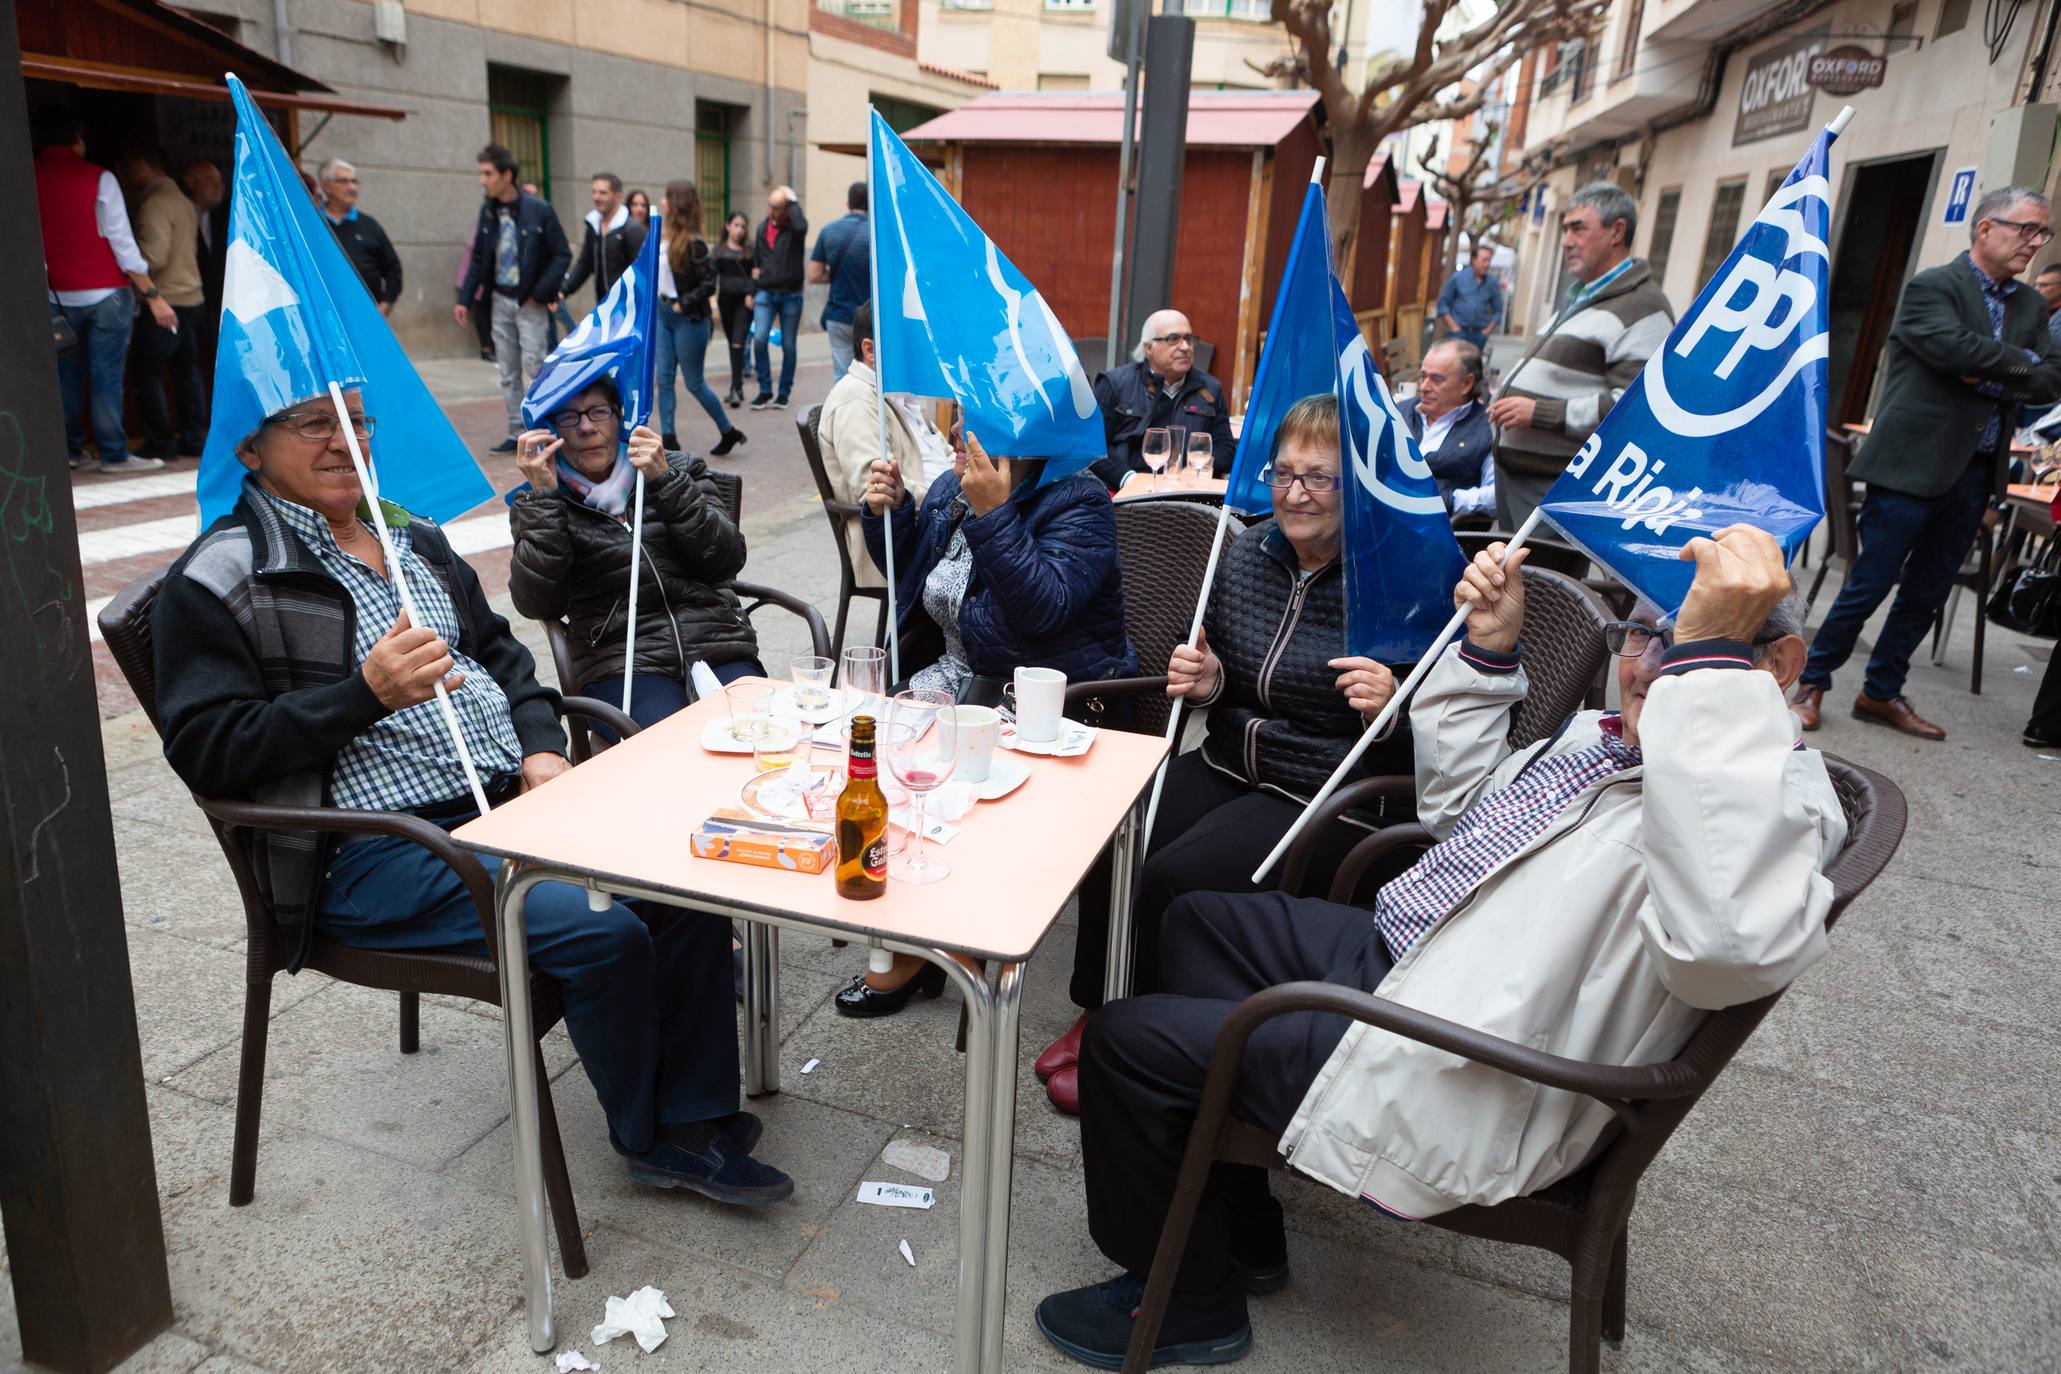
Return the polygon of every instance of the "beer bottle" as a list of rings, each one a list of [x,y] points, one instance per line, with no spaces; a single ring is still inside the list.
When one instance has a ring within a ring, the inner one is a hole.
[[[877,779],[876,742],[876,720],[870,715],[856,715],[852,720],[847,782],[839,800],[836,816],[838,851],[836,885],[839,896],[860,900],[879,898],[886,890],[889,807]]]

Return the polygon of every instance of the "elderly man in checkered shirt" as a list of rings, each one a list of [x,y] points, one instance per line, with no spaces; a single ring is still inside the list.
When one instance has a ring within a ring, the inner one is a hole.
[[[1845,818],[1819,754],[1805,749],[1783,697],[1806,659],[1798,599],[1774,539],[1737,525],[1686,549],[1697,564],[1693,587],[1672,628],[1650,615],[1609,626],[1623,711],[1576,713],[1543,743],[1513,753],[1506,732],[1526,689],[1522,663],[1523,585],[1498,543],[1477,557],[1456,589],[1468,634],[1432,667],[1412,705],[1420,818],[1440,843],[1380,891],[1374,911],[1275,894],[1188,896],[1167,912],[1159,994],[1112,1003],[1089,1025],[1080,1056],[1082,1142],[1091,1235],[1123,1275],[1047,1298],[1036,1314],[1047,1339],[1084,1364],[1119,1367],[1218,1032],[1231,1010],[1253,991],[1301,979],[1339,982],[1539,1050],[1581,1061],[1636,1065],[1671,1058],[1707,1013],[1779,990],[1825,952],[1823,921],[1833,890],[1821,871],[1846,841]],[[1385,1210],[1412,1219],[1532,1192],[1579,1169],[1613,1121],[1606,1107],[1339,1017],[1302,1012],[1266,1022],[1247,1047],[1232,1110],[1276,1134],[1291,1166]],[[1213,1363],[1241,1356],[1251,1343],[1246,1296],[1278,1290],[1289,1278],[1283,1220],[1261,1171],[1219,1165],[1201,1202],[1154,1363]]]

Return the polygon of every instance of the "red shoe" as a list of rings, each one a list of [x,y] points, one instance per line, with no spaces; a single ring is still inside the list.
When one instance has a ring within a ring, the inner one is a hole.
[[[1070,1064],[1056,1072],[1046,1083],[1048,1095],[1052,1103],[1061,1113],[1079,1116],[1080,1106],[1078,1076],[1078,1063]]]
[[[1078,1063],[1082,1035],[1091,1013],[1083,1012],[1066,1032],[1052,1042],[1034,1062],[1034,1071],[1041,1080],[1049,1080],[1061,1070]]]

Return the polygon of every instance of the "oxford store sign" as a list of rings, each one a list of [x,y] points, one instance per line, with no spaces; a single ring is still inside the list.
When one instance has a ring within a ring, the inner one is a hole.
[[[1812,32],[1791,36],[1760,52],[1747,63],[1741,87],[1733,140],[1734,146],[1799,132],[1809,126],[1815,89],[1811,82],[1811,63],[1826,47],[1830,29],[1822,26]]]

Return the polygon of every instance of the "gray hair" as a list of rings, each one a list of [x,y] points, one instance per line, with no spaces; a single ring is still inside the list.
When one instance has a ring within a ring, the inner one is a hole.
[[[1768,614],[1755,637],[1755,645],[1763,647],[1778,639],[1792,635],[1801,637],[1804,633],[1807,603],[1791,577],[1790,590]]]
[[[1969,216],[1969,235],[1972,243],[1981,221],[2003,218],[2022,204],[2028,204],[2042,210],[2049,210],[2049,200],[2045,195],[2028,186],[2011,185],[1990,190],[1979,198]]]
[[[317,181],[325,184],[341,171],[356,175],[357,169],[353,164],[341,158],[333,157],[321,162],[317,174]]]
[[[1438,341],[1432,346],[1434,350],[1441,348],[1451,349],[1456,363],[1470,383],[1470,396],[1480,400],[1484,371],[1481,349],[1469,341],[1456,336]]]
[[[1629,253],[1635,242],[1638,213],[1636,202],[1624,189],[1611,181],[1598,181],[1582,186],[1570,198],[1568,210],[1585,207],[1596,210],[1600,226],[1606,227],[1621,219],[1625,225],[1624,246]]]

